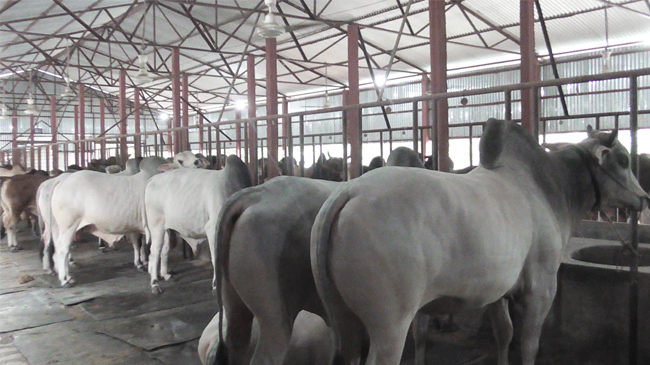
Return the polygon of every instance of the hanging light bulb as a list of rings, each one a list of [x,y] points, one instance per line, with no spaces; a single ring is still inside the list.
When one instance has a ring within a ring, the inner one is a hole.
[[[604,7],[605,23],[605,27],[606,45],[605,49],[601,52],[602,60],[602,72],[611,72],[611,55],[612,51],[609,48],[609,34],[608,17],[608,13],[607,11],[608,7]]]
[[[8,108],[7,108],[5,103],[3,102],[1,102],[0,106],[1,116],[3,117],[7,116]]]
[[[607,48],[601,52],[602,60],[602,72],[610,72],[611,70],[611,57],[612,51]]]
[[[330,108],[331,106],[331,104],[329,100],[328,87],[328,79],[329,81],[328,74],[328,68],[326,64],[325,69],[326,88],[325,91],[325,100],[323,106],[323,108]]]
[[[27,101],[28,106],[24,111],[25,114],[30,115],[38,114],[38,109],[37,111],[34,105],[34,100],[33,95],[31,92]]]

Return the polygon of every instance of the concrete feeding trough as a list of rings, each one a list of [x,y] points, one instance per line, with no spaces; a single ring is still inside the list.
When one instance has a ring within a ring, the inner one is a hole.
[[[623,248],[616,234],[606,222],[585,222],[576,234],[582,237],[572,237],[564,252],[558,278],[558,288],[553,307],[545,325],[546,338],[557,351],[560,346],[567,351],[558,351],[566,357],[555,359],[562,363],[616,364],[629,363],[630,293],[630,264],[633,256],[630,250]],[[639,304],[637,321],[638,327],[638,363],[650,364],[650,307],[642,303],[650,303],[650,243],[650,226],[639,225],[639,268],[638,272]],[[616,224],[616,229],[628,242],[631,235],[629,224]]]

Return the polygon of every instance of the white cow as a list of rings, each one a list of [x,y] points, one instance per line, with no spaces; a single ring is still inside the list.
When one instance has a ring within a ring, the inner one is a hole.
[[[144,198],[147,233],[147,242],[151,242],[149,271],[151,278],[152,293],[162,293],[158,283],[158,269],[160,263],[160,276],[166,280],[170,278],[167,266],[169,247],[169,230],[175,231],[196,250],[198,244],[207,239],[214,259],[215,245],[214,241],[218,215],[222,205],[228,197],[238,190],[251,186],[251,181],[247,166],[236,155],[230,155],[227,160],[226,167],[221,170],[198,170],[180,169],[156,176],[147,184]]]
[[[106,241],[111,245],[127,234],[132,235],[131,240],[134,247],[134,263],[138,268],[143,269],[137,233],[144,233],[142,210],[144,188],[149,178],[159,172],[158,168],[166,162],[160,157],[150,157],[143,160],[140,165],[140,172],[132,176],[113,175],[91,171],[79,171],[59,181],[54,186],[51,199],[51,224],[57,225],[56,229],[51,230],[55,249],[54,260],[61,284],[66,285],[74,282],[69,273],[69,252],[75,233],[79,230],[83,229]]]
[[[41,239],[43,243],[42,248],[44,252],[43,259],[43,269],[48,273],[52,272],[52,249],[53,237],[58,236],[60,232],[59,228],[52,216],[51,204],[54,187],[72,175],[72,173],[64,173],[53,179],[48,180],[41,184],[37,192],[37,204],[40,226],[42,234]],[[195,168],[202,165],[194,155],[189,151],[185,151],[174,156],[171,163],[167,164],[161,164],[158,168],[162,171],[184,167]],[[125,170],[113,175],[123,177],[135,175],[140,172],[140,164],[143,159],[138,158],[127,161]],[[111,196],[104,193],[120,195],[121,191],[109,187],[106,191],[99,192],[99,194],[105,196],[106,200],[100,203],[110,205]],[[135,251],[139,246],[138,233],[132,233],[132,242]],[[137,267],[139,261],[142,269],[141,253],[135,252],[134,262]],[[103,188],[105,184],[110,186],[110,182],[116,180],[110,179],[105,183],[98,185],[97,189]],[[89,174],[102,181],[102,178],[94,174],[90,174],[93,171],[88,171],[83,174]],[[145,175],[141,175],[138,180],[144,180],[146,185],[147,179]],[[166,161],[156,158],[153,161],[165,162]],[[140,190],[142,195],[144,189],[144,185]],[[122,201],[128,200],[128,194],[126,199],[122,199]],[[109,243],[113,245],[114,241]]]
[[[489,306],[489,312],[499,325],[496,329],[499,365],[508,364],[507,353],[513,330],[504,296],[511,295],[519,309],[515,323],[521,323],[521,354],[524,365],[534,364],[543,322],[551,305],[556,289],[556,276],[562,253],[573,229],[593,206],[620,206],[641,210],[650,200],[631,173],[628,153],[616,139],[616,133],[603,133],[555,153],[546,153],[523,127],[512,122],[488,120],[480,142],[481,166],[466,175],[445,174],[433,171],[412,170],[408,179],[404,179],[401,167],[387,167],[373,171],[338,188],[324,204],[315,220],[311,237],[311,262],[317,288],[335,333],[339,350],[357,328],[365,328],[371,340],[367,364],[398,364],[410,323],[418,310],[461,310],[465,308]]]
[[[302,311],[297,316],[293,326],[292,335],[286,358],[282,363],[286,365],[330,365],[334,352],[334,340],[330,329],[320,317],[306,311]],[[217,313],[206,327],[201,335],[198,346],[199,357],[203,365],[216,365],[216,355],[218,347],[219,335],[218,331],[219,325],[219,313]],[[250,336],[250,340],[246,346],[247,352],[245,363],[249,364],[253,350],[258,342],[260,332],[258,322],[254,319]],[[226,319],[224,321],[224,332],[228,332]]]

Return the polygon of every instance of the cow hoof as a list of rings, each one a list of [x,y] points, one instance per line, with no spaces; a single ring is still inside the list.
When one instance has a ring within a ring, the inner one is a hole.
[[[77,267],[77,265],[75,261],[70,260],[69,265],[71,267]]]
[[[147,272],[147,269],[145,265],[139,264],[140,265],[136,265],[137,269],[142,272]]]
[[[155,286],[152,286],[152,294],[157,295],[162,294],[163,292],[161,288],[157,285],[153,285]]]
[[[75,280],[73,279],[69,279],[68,281],[63,284],[62,283],[62,288],[70,288],[74,286],[75,284]]]
[[[19,250],[21,249],[16,246],[12,246],[10,249],[11,252],[16,252],[21,251]]]
[[[51,269],[44,269],[44,271],[46,275],[50,275],[54,274],[53,270]]]
[[[162,278],[166,281],[173,281],[173,279],[172,275],[168,273],[169,274],[162,275]]]

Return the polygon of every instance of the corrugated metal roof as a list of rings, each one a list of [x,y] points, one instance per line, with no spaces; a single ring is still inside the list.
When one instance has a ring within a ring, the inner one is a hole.
[[[0,74],[35,67],[61,75],[65,58],[64,39],[71,38],[75,44],[71,65],[72,78],[112,93],[116,91],[118,69],[128,69],[128,84],[137,71],[136,59],[140,48],[144,15],[146,28],[144,36],[149,63],[158,80],[143,86],[150,96],[144,100],[156,108],[169,106],[170,93],[162,90],[169,85],[170,47],[179,47],[181,52],[181,71],[190,74],[190,92],[197,101],[195,106],[201,108],[214,107],[224,102],[235,71],[239,69],[234,94],[245,98],[245,51],[263,59],[265,40],[254,34],[246,50],[246,42],[263,18],[266,8],[261,0],[219,0],[217,9],[210,1],[201,2],[130,0],[59,0],[52,2],[37,0],[21,0],[11,7],[12,1],[1,0],[0,39]],[[376,67],[385,70],[402,21],[400,7],[392,0],[352,1],[340,0],[305,2],[279,0],[278,5],[288,24],[294,27],[295,40],[288,34],[278,37],[279,93],[289,96],[322,89],[324,65],[329,64],[330,89],[340,89],[347,81],[347,59],[346,22],[358,23]],[[609,1],[589,0],[540,0],[554,50],[559,53],[605,46],[605,7],[608,13],[610,45],[645,41],[650,34],[650,12],[644,0]],[[454,69],[519,59],[519,2],[496,0],[467,0],[447,3],[448,68]],[[429,70],[428,0],[414,0],[405,34],[401,37],[396,64],[392,66],[392,77],[405,77]],[[257,95],[263,99],[266,71],[264,61],[256,63]],[[540,26],[536,24],[536,49],[539,56],[547,54]],[[362,82],[370,79],[364,60],[360,60]],[[25,83],[24,77],[11,76]],[[400,0],[403,9],[408,1]],[[76,46],[83,52],[80,58]]]

